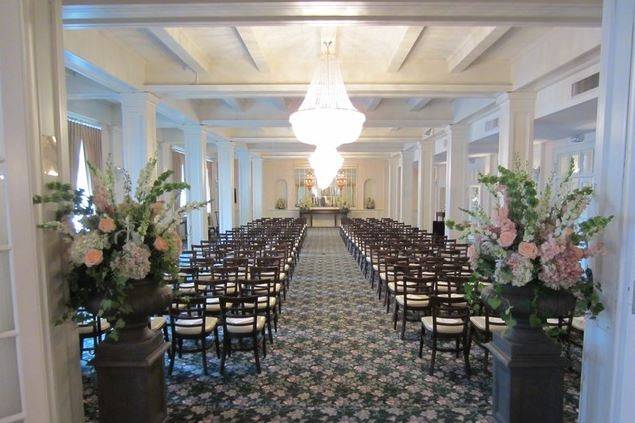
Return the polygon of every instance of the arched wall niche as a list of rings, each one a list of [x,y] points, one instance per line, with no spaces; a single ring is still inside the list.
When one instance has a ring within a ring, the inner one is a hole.
[[[364,208],[367,209],[369,208],[368,205],[369,198],[376,202],[376,194],[377,196],[376,187],[376,181],[372,178],[368,178],[364,181],[363,188],[363,200]],[[376,204],[371,208],[376,208],[377,206]]]
[[[286,180],[282,179],[278,179],[275,184],[276,190],[276,196],[274,200],[274,204],[277,204],[280,199],[284,200],[285,205],[285,209],[289,207],[288,194],[288,188]]]

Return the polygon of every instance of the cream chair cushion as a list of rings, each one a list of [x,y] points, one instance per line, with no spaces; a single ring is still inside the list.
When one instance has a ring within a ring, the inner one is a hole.
[[[258,310],[265,310],[267,307],[267,302],[270,309],[271,308],[275,307],[277,303],[276,301],[276,297],[273,297],[262,296],[258,297]],[[245,308],[248,309],[253,308],[253,304],[251,303],[245,303]],[[268,297],[268,302],[267,300]]]
[[[414,308],[419,307],[423,308],[428,306],[429,302],[429,297],[425,295],[413,294],[409,294],[407,299],[407,303],[409,308]],[[404,295],[397,295],[396,298],[397,303],[403,306],[404,304]]]
[[[211,312],[220,312],[221,310],[220,302],[219,298],[213,297],[211,298],[206,298],[206,311]]]
[[[507,327],[504,320],[498,317],[489,317],[489,321],[490,323],[489,328],[490,332],[503,332]],[[471,323],[478,329],[482,331],[486,331],[486,316],[471,316],[470,319]]]
[[[572,327],[580,331],[584,332],[585,326],[585,317],[583,316],[574,316],[572,320]]]
[[[252,325],[236,326],[238,324],[243,324],[249,322],[253,324],[253,317],[233,317],[231,318],[227,318],[227,328],[230,333],[251,333],[253,327]],[[260,331],[264,328],[266,321],[266,316],[257,316],[256,325],[256,330]]]
[[[201,333],[201,326],[204,320],[200,319],[185,320],[183,319],[177,319],[175,322],[176,325],[186,325],[184,326],[175,326],[175,330],[177,334],[184,335],[196,335]],[[205,326],[204,330],[206,334],[212,332],[218,323],[218,319],[214,317],[205,317]]]
[[[161,330],[166,325],[166,321],[165,317],[161,316],[154,316],[150,318],[150,329],[156,331]]]
[[[78,327],[78,333],[82,335],[89,335],[94,333],[93,326],[90,322],[86,324],[79,324]],[[110,329],[110,324],[106,319],[102,318],[100,318],[100,328],[102,332],[102,333]]]
[[[443,323],[449,324],[462,323],[462,319],[444,318],[437,318],[437,329],[438,333],[449,334],[459,334],[463,332],[464,325],[451,326],[447,326]],[[426,330],[432,332],[433,330],[433,316],[426,316],[421,318],[421,322]]]

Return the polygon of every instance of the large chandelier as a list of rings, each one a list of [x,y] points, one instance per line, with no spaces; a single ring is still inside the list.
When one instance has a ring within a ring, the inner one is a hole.
[[[344,84],[339,65],[335,57],[330,52],[330,43],[326,43],[326,52],[321,58],[305,97],[299,109],[290,116],[289,120],[295,135],[300,142],[318,146],[328,146],[335,148],[342,144],[351,143],[357,140],[360,135],[365,119],[365,115],[357,110],[350,101]]]
[[[331,146],[318,146],[309,159],[309,163],[314,170],[318,188],[321,189],[325,189],[329,187],[335,177],[343,164],[343,158],[335,148]]]

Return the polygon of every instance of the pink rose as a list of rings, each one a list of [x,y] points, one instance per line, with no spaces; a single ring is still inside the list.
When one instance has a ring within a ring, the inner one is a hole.
[[[153,246],[157,251],[164,252],[168,250],[169,248],[168,242],[163,238],[161,236],[157,236],[154,241]]]
[[[538,249],[536,245],[532,242],[521,242],[518,247],[518,253],[522,256],[531,260],[535,259],[538,255]]]
[[[470,260],[471,259],[476,255],[476,251],[473,245],[470,245],[467,249],[467,256]]]
[[[504,206],[503,206],[499,208],[498,212],[498,216],[502,219],[507,219],[509,215],[509,211],[508,207]]]
[[[98,229],[103,232],[105,233],[109,233],[115,230],[116,229],[116,225],[114,220],[113,219],[109,217],[104,217],[106,218],[101,218],[98,225]]]
[[[504,231],[500,234],[499,239],[499,243],[502,247],[506,248],[512,245],[517,235],[516,231],[514,229],[513,231],[509,230],[508,231]]]
[[[84,257],[84,264],[88,267],[92,267],[100,264],[103,260],[103,253],[101,250],[95,249],[88,249],[85,254]]]
[[[501,226],[501,231],[506,232],[516,231],[516,227],[515,223],[511,220],[507,218],[506,218],[504,219],[503,219],[500,226]]]

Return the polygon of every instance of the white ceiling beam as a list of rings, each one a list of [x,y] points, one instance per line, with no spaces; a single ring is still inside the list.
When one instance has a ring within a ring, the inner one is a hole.
[[[421,84],[378,83],[374,84],[346,84],[348,94],[354,97],[408,98],[419,97],[446,98],[467,97],[493,97],[502,92],[511,91],[512,84],[506,83],[441,83]],[[198,99],[231,97],[244,98],[285,97],[304,97],[309,84],[268,84],[150,84],[145,86],[146,90],[157,94],[179,98]]]
[[[291,127],[287,118],[280,118],[262,119],[246,117],[242,118],[230,118],[225,117],[221,118],[201,119],[201,123],[208,126],[221,128],[225,127],[230,128],[286,128]],[[418,119],[369,119],[364,123],[364,127],[369,128],[390,128],[394,127],[405,128],[438,127],[452,123],[452,120],[449,116],[447,119],[437,118],[428,119],[424,118]]]
[[[449,71],[454,73],[464,71],[473,63],[507,32],[511,28],[507,26],[500,26],[498,27],[478,27],[471,31],[466,39],[450,56],[447,60]]]
[[[63,7],[63,21],[66,28],[123,28],[205,26],[248,26],[302,24],[320,25],[345,24],[420,26],[438,25],[450,26],[601,26],[602,0],[525,0],[521,2],[505,0],[474,1],[470,0],[415,0],[394,2],[380,1],[280,1],[267,3],[266,7],[254,7],[252,2],[229,0],[218,0],[178,2],[171,0],[123,0],[108,2],[101,0],[65,0]]]
[[[264,136],[260,137],[256,136],[254,137],[232,137],[233,140],[237,142],[250,143],[279,143],[284,144],[300,142],[294,136],[276,137],[269,136],[267,137]],[[398,143],[415,142],[420,141],[421,137],[382,137],[362,136],[357,139],[356,143]]]
[[[430,102],[432,98],[427,97],[424,97],[420,98],[412,98],[407,100],[407,104],[410,106],[410,110],[413,111],[419,111],[426,107]]]
[[[376,110],[380,104],[383,98],[379,97],[374,97],[367,100],[366,103],[365,111],[368,112]]]
[[[211,68],[211,64],[209,58],[199,47],[182,29],[176,28],[150,28],[149,30],[166,48],[183,62],[190,69],[197,73],[208,73]]]
[[[245,110],[245,100],[236,98],[227,97],[222,99],[223,102],[229,107],[233,110],[237,112],[244,112]]]
[[[387,70],[389,72],[398,72],[404,64],[415,44],[421,35],[424,29],[424,26],[411,26],[406,28],[399,43],[390,60]]]
[[[266,59],[259,42],[252,28],[236,26],[235,30],[247,53],[250,57],[255,67],[261,72],[266,73],[270,71],[270,67]]]

